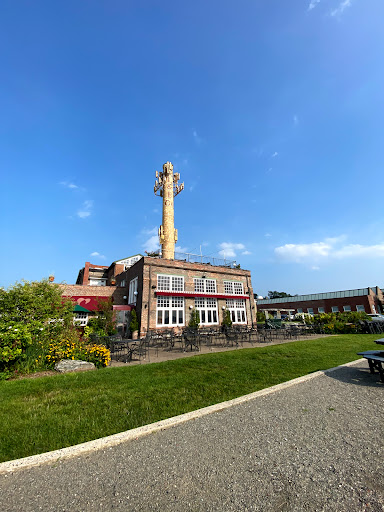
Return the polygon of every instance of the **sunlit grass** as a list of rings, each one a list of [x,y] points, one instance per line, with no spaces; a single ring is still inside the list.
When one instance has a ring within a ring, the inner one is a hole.
[[[102,369],[97,371],[21,380],[0,382],[0,462],[65,447],[120,432],[230,399],[286,381],[321,369],[325,369],[357,359],[356,352],[374,348],[375,335],[341,335],[327,338],[299,341],[285,344],[203,355],[148,365]]]

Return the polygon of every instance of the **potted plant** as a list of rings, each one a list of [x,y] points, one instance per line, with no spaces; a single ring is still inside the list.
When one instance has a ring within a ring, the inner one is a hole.
[[[133,309],[131,312],[130,319],[130,323],[129,325],[131,333],[131,339],[137,339],[138,337],[139,324],[136,311]]]
[[[189,328],[194,330],[198,330],[200,322],[200,320],[199,311],[193,308],[191,311],[191,313],[188,325]]]

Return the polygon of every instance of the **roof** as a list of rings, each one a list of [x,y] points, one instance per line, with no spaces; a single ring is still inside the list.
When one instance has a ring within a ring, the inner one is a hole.
[[[116,260],[112,263],[117,263],[124,260],[136,257],[138,256],[143,257],[143,255],[139,253],[137,254],[136,254],[123,258],[118,259],[120,260]]]

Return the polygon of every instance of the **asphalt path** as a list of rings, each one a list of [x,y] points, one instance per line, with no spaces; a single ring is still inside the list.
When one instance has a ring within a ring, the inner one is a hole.
[[[366,362],[351,367],[344,367],[313,379],[147,436],[106,449],[49,464],[0,475],[1,512],[58,511],[266,511],[325,511],[329,512],[384,511],[384,384],[379,382],[378,374],[370,375]]]

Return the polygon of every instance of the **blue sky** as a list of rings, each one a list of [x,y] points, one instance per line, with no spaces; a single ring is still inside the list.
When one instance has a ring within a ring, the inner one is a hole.
[[[0,138],[1,220],[0,285],[7,286],[19,279],[36,280],[54,273],[56,281],[73,283],[85,261],[103,264],[155,247],[157,227],[161,224],[161,200],[153,194],[155,171],[171,160],[186,188],[175,200],[175,226],[179,229],[179,249],[215,256],[225,255],[251,270],[254,290],[264,296],[269,289],[303,294],[384,284],[382,273],[384,254],[384,210],[382,205],[384,133],[384,34],[382,27],[384,4],[382,0],[251,0],[140,1],[2,0],[0,8]]]

